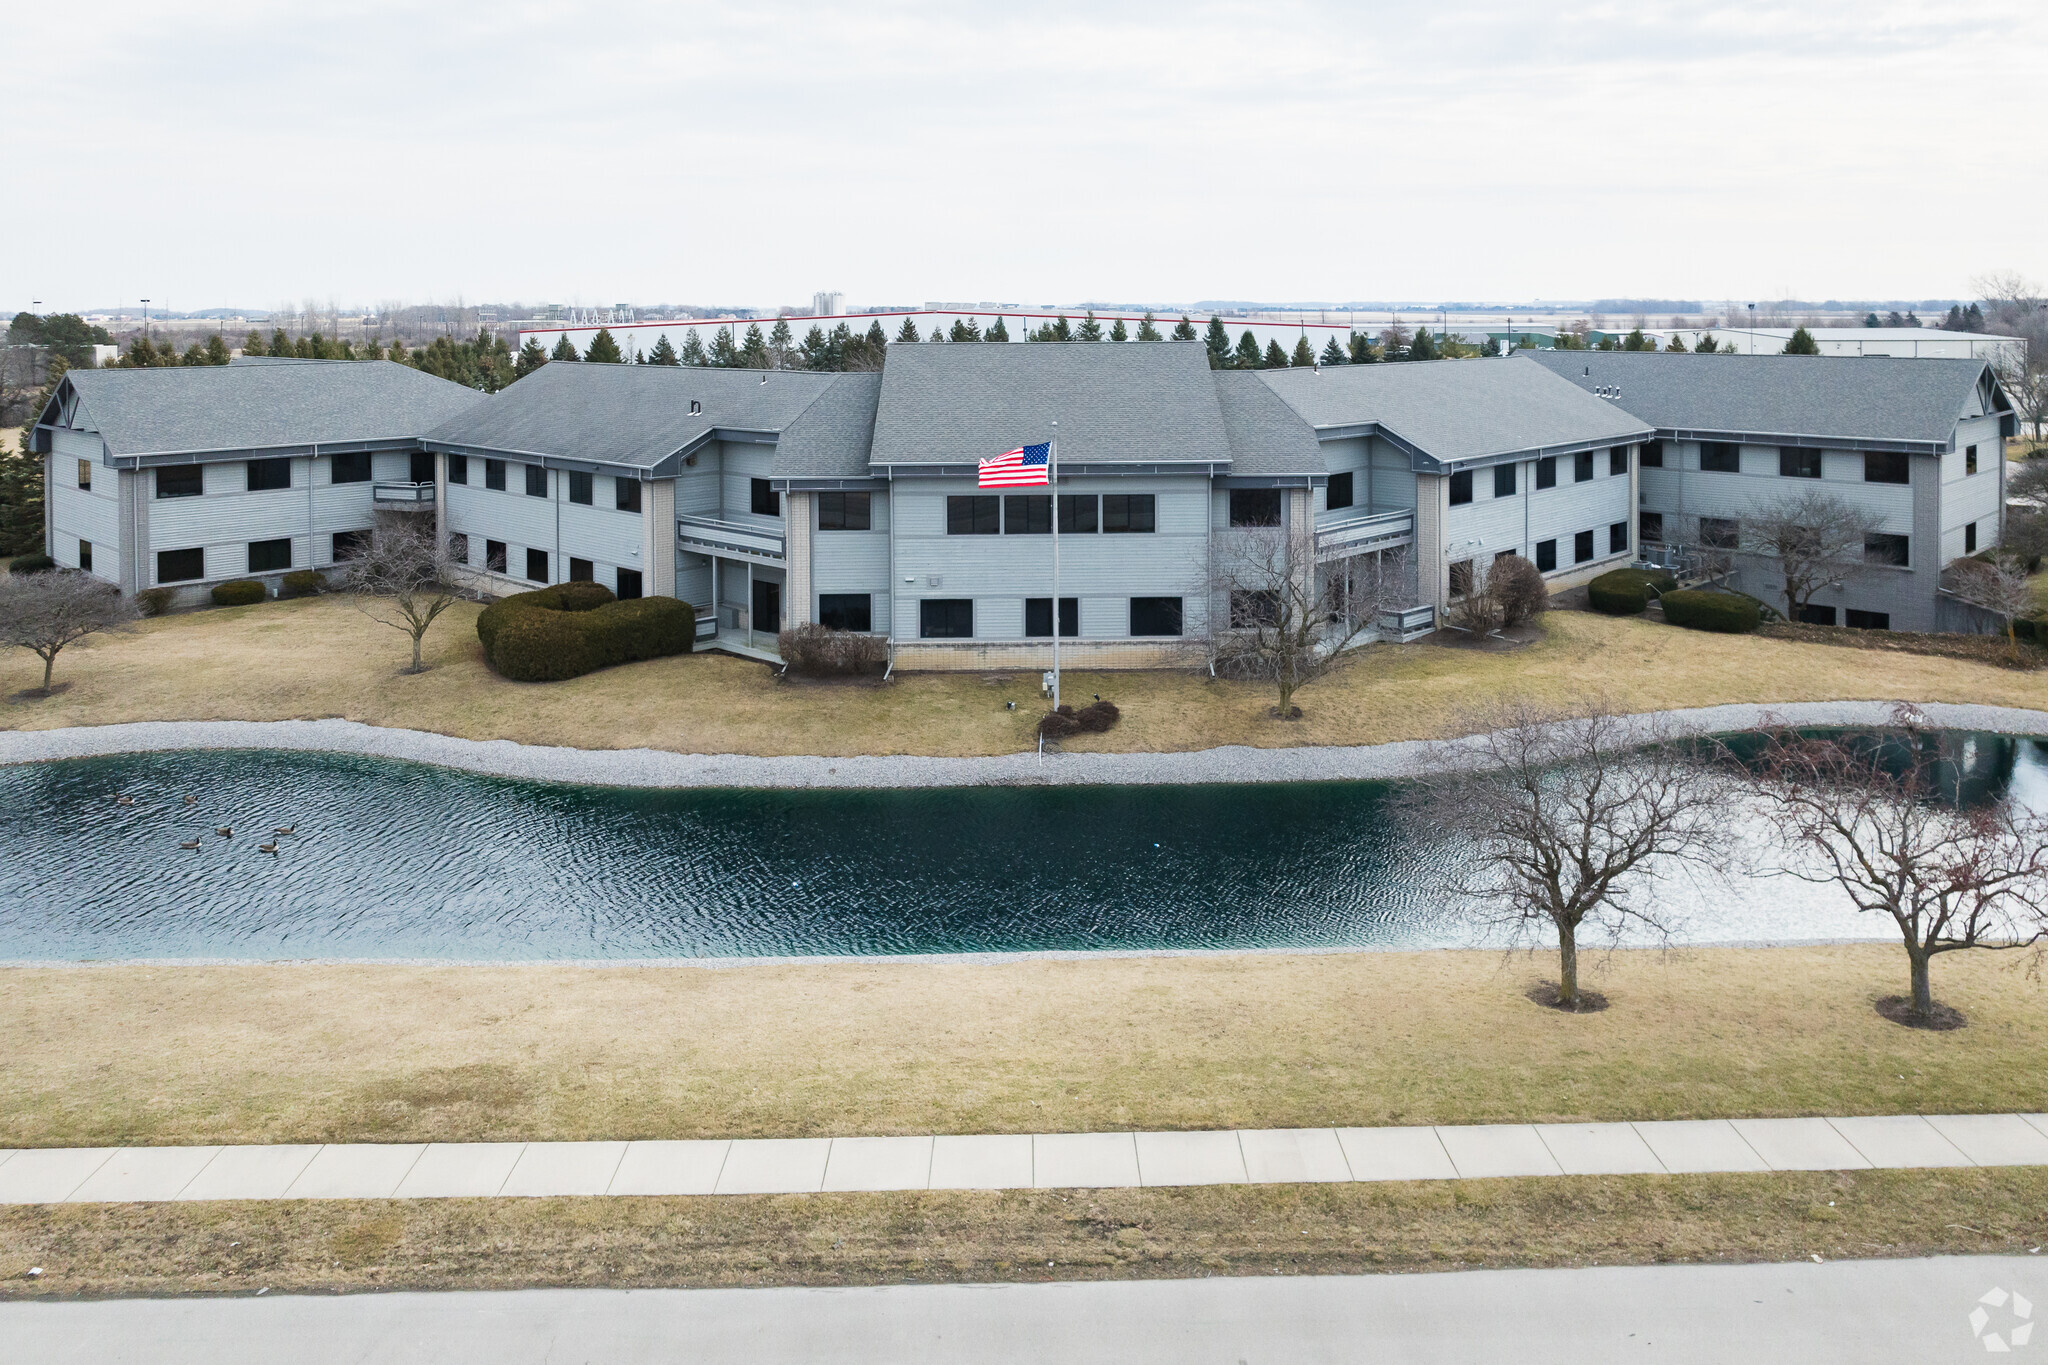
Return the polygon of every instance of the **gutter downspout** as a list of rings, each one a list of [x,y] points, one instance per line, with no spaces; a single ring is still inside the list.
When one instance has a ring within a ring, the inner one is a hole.
[[[308,513],[307,530],[308,552],[307,567],[310,571],[317,566],[317,557],[315,545],[315,475],[318,455],[317,442],[312,447],[313,453],[308,456]]]
[[[888,681],[893,677],[898,624],[897,598],[898,594],[896,551],[898,532],[894,506],[894,481],[892,468],[890,472],[887,499],[889,522],[889,579],[888,592],[891,623],[888,640],[888,661],[883,680]],[[1057,616],[1057,603],[1055,603],[1055,616]],[[1057,513],[1055,501],[1055,518]]]

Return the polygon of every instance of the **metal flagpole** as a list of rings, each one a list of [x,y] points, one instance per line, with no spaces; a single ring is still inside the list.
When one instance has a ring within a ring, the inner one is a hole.
[[[1060,706],[1060,670],[1059,647],[1061,631],[1061,599],[1059,591],[1059,523],[1057,480],[1057,420],[1053,420],[1048,456],[1048,486],[1052,525],[1052,561],[1053,565],[1052,586],[1053,688],[1054,710]]]

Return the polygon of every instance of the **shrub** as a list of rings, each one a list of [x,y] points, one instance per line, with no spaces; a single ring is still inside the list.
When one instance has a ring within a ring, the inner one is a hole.
[[[1530,560],[1518,555],[1497,555],[1487,573],[1488,583],[1504,627],[1511,627],[1522,623],[1547,609],[1549,594],[1541,573]]]
[[[1622,568],[1598,576],[1588,584],[1589,603],[1597,611],[1616,616],[1640,614],[1651,599],[1659,597],[1677,588],[1675,577],[1666,571]]]
[[[695,634],[695,610],[690,604],[662,596],[619,602],[608,589],[593,583],[568,583],[503,598],[480,613],[476,627],[489,665],[503,676],[520,681],[558,681],[620,664],[690,652]]]
[[[808,623],[780,632],[777,645],[789,671],[806,676],[841,676],[880,672],[887,666],[888,646],[885,637],[836,629],[817,623]]]
[[[41,552],[34,552],[13,557],[9,562],[9,571],[11,575],[18,576],[49,571],[57,567],[56,561],[49,554]]]
[[[1661,599],[1665,617],[1671,623],[1693,629],[1724,633],[1747,633],[1756,630],[1762,618],[1759,603],[1754,599],[1737,593],[1700,590],[1684,590],[1664,593]]]
[[[154,617],[164,614],[169,608],[176,595],[176,590],[169,587],[154,587],[137,592],[135,600],[143,616]]]
[[[214,603],[220,606],[243,606],[267,600],[269,594],[266,585],[259,580],[245,579],[221,583],[211,588],[211,596]]]
[[[278,592],[279,599],[316,596],[323,592],[326,586],[326,577],[316,570],[305,569],[288,572],[282,576]]]
[[[1098,700],[1079,710],[1074,716],[1080,730],[1090,732],[1104,732],[1113,727],[1120,718],[1119,708],[1112,702]]]
[[[1069,737],[1080,732],[1082,727],[1072,707],[1064,705],[1046,714],[1039,721],[1038,732],[1042,739],[1059,739]]]

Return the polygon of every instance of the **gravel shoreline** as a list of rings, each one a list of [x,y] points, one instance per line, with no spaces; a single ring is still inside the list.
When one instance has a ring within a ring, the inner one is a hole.
[[[702,755],[648,749],[594,750],[463,739],[433,733],[332,720],[143,722],[34,731],[0,731],[0,765],[130,753],[207,749],[259,749],[334,753],[408,760],[487,775],[583,785],[658,788],[857,788],[1013,785],[1143,785],[1372,780],[1412,776],[1443,756],[1430,741],[1407,740],[1371,746],[1268,748],[1233,746],[1177,753],[1023,753],[983,757]],[[1734,732],[1772,723],[1818,726],[1874,724],[1886,720],[1898,702],[1839,701],[1763,705],[1741,704],[1646,714],[1639,722],[1697,735]],[[1927,722],[1940,728],[2048,736],[2048,711],[1971,704],[1916,703]]]

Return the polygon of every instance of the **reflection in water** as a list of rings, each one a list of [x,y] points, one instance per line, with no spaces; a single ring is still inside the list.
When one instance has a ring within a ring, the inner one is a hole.
[[[661,792],[548,785],[482,777],[386,760],[250,751],[216,751],[65,761],[0,769],[0,960],[123,958],[607,959],[1055,950],[1474,946],[1489,940],[1445,910],[1439,888],[1455,847],[1400,842],[1385,816],[1386,784],[821,792]],[[1681,876],[1659,885],[1658,904],[1688,943],[1889,937],[1889,923],[1858,915],[1832,891],[1783,880],[1701,888]],[[1942,737],[1967,796],[2048,805],[2048,748],[1977,733]],[[275,856],[257,851],[274,825],[296,825]]]

